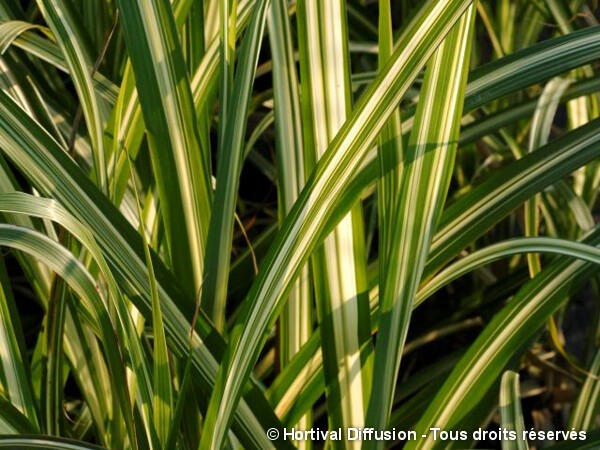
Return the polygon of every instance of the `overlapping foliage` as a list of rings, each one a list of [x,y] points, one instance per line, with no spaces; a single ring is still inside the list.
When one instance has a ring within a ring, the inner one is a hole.
[[[600,29],[597,2],[578,0],[400,0],[173,0],[3,0],[0,7],[0,244],[5,249],[0,260],[0,448],[121,449],[320,448],[324,443],[284,439],[283,429],[370,427],[377,429],[418,430],[414,441],[329,441],[329,448],[464,448],[476,442],[434,440],[428,429],[565,428],[590,431],[596,428],[600,389],[599,310],[600,230],[597,225],[600,178]],[[484,442],[499,448],[539,448],[552,442]],[[585,442],[562,443],[556,449],[600,446],[600,435],[592,431]]]

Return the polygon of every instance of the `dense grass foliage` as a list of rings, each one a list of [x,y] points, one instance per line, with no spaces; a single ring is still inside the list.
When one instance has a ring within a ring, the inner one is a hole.
[[[598,412],[600,404],[600,226],[600,32],[598,0],[4,0],[0,1],[0,321],[0,449],[312,449],[456,448],[557,449],[600,448]],[[392,430],[382,439],[352,439],[348,429]]]

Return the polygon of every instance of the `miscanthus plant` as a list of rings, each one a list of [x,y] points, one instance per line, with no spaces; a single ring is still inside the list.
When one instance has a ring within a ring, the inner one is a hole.
[[[480,437],[491,448],[598,448],[600,349],[598,188],[600,184],[600,31],[597,1],[545,0],[378,0],[2,0],[0,8],[0,449],[196,449],[247,448],[422,449],[476,447],[474,431],[515,430],[517,441]],[[339,441],[291,440],[285,431],[344,430]],[[347,428],[396,430],[386,441],[348,439]],[[585,431],[561,445],[522,431]],[[466,440],[436,440],[432,429],[466,431]],[[411,429],[418,439],[398,440]]]

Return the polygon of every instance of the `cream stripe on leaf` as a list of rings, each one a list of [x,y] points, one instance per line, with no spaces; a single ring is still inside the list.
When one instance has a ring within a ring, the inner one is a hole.
[[[104,119],[102,115],[102,107],[96,96],[90,72],[93,64],[91,57],[87,54],[81,44],[81,35],[76,28],[75,20],[71,15],[68,5],[60,0],[38,0],[37,4],[45,19],[51,28],[62,51],[80,101],[83,113],[87,126],[91,145],[93,150],[94,164],[93,169],[97,185],[105,192],[107,192],[106,158],[103,140],[103,133]]]
[[[523,351],[525,345],[536,334],[551,315],[592,276],[600,270],[599,265],[583,261],[573,261],[562,256],[524,285],[505,307],[495,316],[461,359],[438,392],[415,428],[421,432],[435,426],[445,430],[460,426],[460,421],[470,409],[478,403],[492,386],[511,359],[515,357],[515,351]],[[408,443],[407,450],[441,448],[441,442],[435,442],[429,434],[427,439]],[[597,228],[581,242],[597,247],[600,243],[600,229]]]
[[[375,352],[374,384],[369,406],[367,427],[386,430],[391,410],[403,347],[405,341],[414,301],[429,251],[429,246],[442,210],[452,174],[462,113],[476,7],[471,5],[437,50],[427,68],[417,107],[413,129],[404,156],[404,163],[400,194],[396,205],[390,253],[380,297],[380,311],[379,330]],[[385,441],[372,441],[365,444],[369,448],[385,448]]]
[[[214,323],[218,330],[224,332],[227,301],[227,288],[230,266],[234,218],[241,171],[244,159],[244,142],[251,91],[261,46],[263,33],[270,2],[269,0],[264,0],[257,3],[252,13],[252,18],[244,35],[242,47],[238,55],[239,61],[231,94],[231,100],[226,112],[227,121],[220,137],[216,185],[213,213],[210,219],[205,259],[206,274],[202,289],[202,306]]]
[[[372,84],[365,92],[321,159],[289,214],[263,263],[261,272],[252,287],[240,316],[234,327],[212,396],[206,418],[208,432],[202,435],[201,449],[220,448],[253,364],[257,360],[261,346],[267,338],[267,331],[274,323],[283,304],[282,300],[294,278],[314,248],[331,212],[366,155],[372,143],[406,91],[427,60],[471,2],[467,0],[427,1],[402,35],[398,48]]]
[[[94,231],[96,239],[105,253],[110,264],[116,268],[115,275],[124,292],[147,319],[151,320],[151,297],[141,238],[118,211],[66,154],[64,150],[6,95],[0,91],[0,146],[5,154],[21,169],[26,168],[36,189],[46,195],[54,198],[79,220]],[[189,352],[189,320],[194,314],[194,307],[186,298],[162,261],[152,254],[153,262],[157,280],[166,332],[171,344],[173,353],[180,357]],[[234,419],[234,429],[244,444],[251,448],[262,448],[269,443],[263,430],[280,425],[258,387],[252,387],[245,396],[252,402],[242,401]],[[198,318],[193,339],[192,367],[199,383],[209,390],[213,386],[218,367],[217,359],[223,353],[224,342],[202,313]]]
[[[150,147],[153,167],[155,171],[167,241],[172,268],[192,304],[199,293],[203,278],[203,261],[210,215],[212,194],[210,172],[202,155],[207,149],[202,149],[197,135],[195,110],[188,77],[170,4],[167,0],[118,0],[117,4],[121,15],[125,38],[134,73]]]
[[[304,154],[298,80],[295,63],[292,37],[286,0],[272,0],[271,8],[268,20],[271,52],[273,61],[274,111],[275,117],[278,194],[280,204],[279,217],[281,222],[291,208],[304,184],[305,180]],[[287,303],[280,317],[280,328],[279,357],[281,369],[285,368],[309,338],[312,332],[312,308],[308,266],[304,268],[289,293]],[[295,426],[299,429],[310,429],[312,425],[312,416],[309,411]],[[299,449],[304,450],[311,448],[312,444],[309,440],[294,442]],[[300,378],[303,384],[309,380]]]
[[[313,255],[313,278],[315,285],[317,308],[321,330],[326,382],[329,426],[333,429],[364,426],[364,400],[369,388],[369,366],[361,352],[369,353],[370,327],[367,314],[363,314],[363,319],[359,319],[359,311],[368,311],[368,300],[366,296],[364,243],[362,233],[362,208],[357,204],[325,240],[322,248]],[[341,1],[321,2],[306,0],[298,4],[298,15],[301,32],[300,44],[304,123],[311,123],[305,129],[307,159],[311,166],[321,157],[344,121],[350,108],[350,84],[345,7]],[[361,443],[357,441],[332,442],[333,448],[357,448]]]
[[[516,439],[502,439],[502,450],[529,450],[527,440],[523,438],[523,432],[525,428],[521,403],[519,384],[519,374],[513,371],[509,370],[503,374],[501,384],[499,406],[501,419],[500,422],[502,428],[516,434]]]

